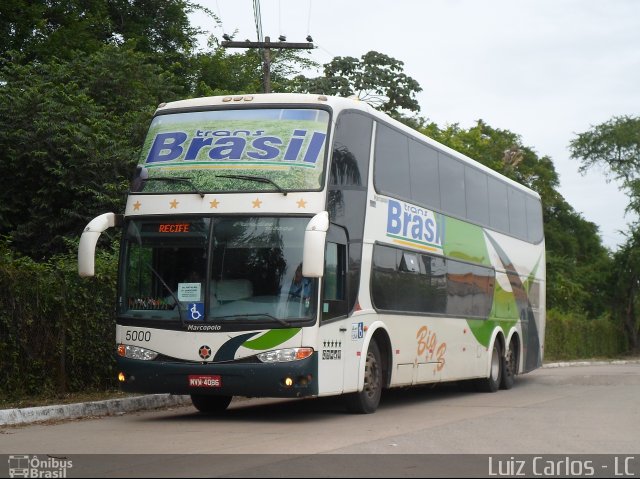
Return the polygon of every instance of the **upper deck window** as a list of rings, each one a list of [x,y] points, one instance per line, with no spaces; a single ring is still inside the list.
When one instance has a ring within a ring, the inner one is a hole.
[[[322,188],[329,120],[329,114],[326,110],[291,108],[270,109],[266,108],[172,113],[157,116],[153,119],[142,150],[139,166],[145,168],[148,179],[142,182],[142,191],[155,193],[196,191],[207,192],[234,191],[276,191],[278,187],[284,190],[318,190]]]

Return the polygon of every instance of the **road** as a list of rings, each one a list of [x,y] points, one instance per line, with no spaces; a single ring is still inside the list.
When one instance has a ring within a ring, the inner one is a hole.
[[[246,399],[234,401],[224,417],[201,416],[192,406],[116,416],[0,429],[0,454],[37,454],[64,457],[80,454],[129,454],[121,469],[101,469],[105,476],[136,475],[141,464],[151,473],[173,475],[250,475],[253,470],[265,473],[265,465],[281,459],[274,455],[357,454],[351,458],[371,459],[396,454],[553,455],[636,454],[640,472],[640,364],[631,363],[541,369],[519,377],[513,389],[492,394],[465,391],[455,385],[387,391],[378,411],[371,415],[349,415],[338,398],[303,400]],[[184,454],[221,455],[216,469],[195,458],[208,456],[179,456]],[[137,455],[171,455],[158,462],[158,457]],[[241,461],[228,455],[243,454]]]

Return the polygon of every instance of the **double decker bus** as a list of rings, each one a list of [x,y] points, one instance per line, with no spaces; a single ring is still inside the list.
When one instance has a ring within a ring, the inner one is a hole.
[[[542,364],[545,320],[545,254],[540,197],[535,192],[438,143],[357,100],[304,94],[262,94],[200,98],[161,104],[154,115],[129,192],[124,214],[105,213],[91,221],[82,234],[79,249],[79,275],[93,276],[96,242],[109,226],[123,228],[117,292],[116,355],[119,381],[124,391],[189,395],[198,411],[213,413],[225,410],[234,396],[295,398],[342,395],[350,412],[373,413],[378,407],[382,389],[469,379],[482,390],[511,389],[516,375],[533,370]]]

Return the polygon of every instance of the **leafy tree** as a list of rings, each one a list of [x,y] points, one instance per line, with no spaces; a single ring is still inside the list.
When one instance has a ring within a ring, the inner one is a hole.
[[[262,57],[258,49],[249,49],[242,53],[230,53],[218,45],[217,39],[212,39],[209,45],[210,51],[195,55],[192,62],[192,71],[194,71],[193,92],[194,96],[202,96],[243,93],[258,93],[263,91]],[[290,50],[283,50],[272,55],[271,62],[271,88],[273,92],[295,91],[290,78],[297,71],[318,66],[304,54]]]
[[[0,5],[0,57],[8,58],[10,52],[21,53],[19,59],[25,62],[36,60],[42,61],[53,57],[70,59],[75,49],[92,54],[106,44],[120,45],[128,42],[135,44],[137,50],[148,53],[161,53],[175,61],[177,55],[193,50],[197,30],[190,25],[188,14],[199,7],[187,0],[4,0]]]
[[[640,231],[636,227],[629,234],[625,243],[614,255],[614,265],[610,280],[612,281],[612,305],[614,313],[621,321],[628,339],[630,350],[634,353],[640,352],[640,319],[639,315],[640,299]]]
[[[0,192],[0,234],[10,236],[16,249],[35,258],[47,257],[66,248],[63,240],[65,236],[76,237],[90,218],[105,211],[121,211],[128,181],[134,168],[149,120],[156,104],[184,95],[179,81],[156,66],[148,64],[144,55],[125,48],[106,46],[89,56],[77,52],[67,61],[35,62],[28,64],[6,62],[0,66],[0,75],[6,83],[0,88],[0,131],[5,132],[0,137],[0,176],[5,179]]]
[[[613,118],[606,122],[592,127],[589,131],[579,134],[570,144],[571,156],[581,162],[580,171],[585,172],[594,167],[603,168],[609,177],[620,181],[629,198],[628,210],[640,215],[640,117],[621,116]],[[640,305],[640,240],[639,223],[630,225],[625,244],[614,254],[612,271],[610,276],[612,304],[613,312],[623,325],[632,351],[637,353],[640,349],[640,320],[637,313]]]
[[[584,173],[595,167],[603,168],[609,177],[621,181],[630,199],[628,209],[640,214],[640,117],[620,116],[595,126],[589,131],[579,134],[570,144],[572,158],[581,161],[580,171]]]
[[[318,93],[348,97],[353,95],[376,106],[383,111],[397,115],[401,114],[403,109],[413,112],[417,112],[421,109],[415,97],[422,89],[417,81],[404,73],[404,62],[375,51],[370,51],[358,59],[351,57],[336,57],[330,62],[324,65],[324,77],[308,78],[301,75],[293,79],[292,87],[297,90],[312,93]]]

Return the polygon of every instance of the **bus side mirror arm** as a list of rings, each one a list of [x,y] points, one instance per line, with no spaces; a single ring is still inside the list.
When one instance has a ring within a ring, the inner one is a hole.
[[[122,222],[123,216],[112,213],[105,213],[93,219],[85,228],[81,236],[78,251],[78,272],[80,277],[92,277],[95,273],[95,250],[98,239],[102,232],[111,227],[119,226]]]
[[[326,234],[329,228],[329,219],[327,211],[322,211],[314,216],[309,222],[305,231],[303,253],[303,261],[302,276],[309,278],[322,278],[324,271],[325,249]]]

